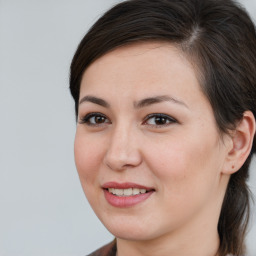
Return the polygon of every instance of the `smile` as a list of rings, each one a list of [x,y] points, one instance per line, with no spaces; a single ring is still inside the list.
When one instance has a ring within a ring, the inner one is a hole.
[[[112,194],[114,195],[123,197],[128,196],[133,196],[141,194],[145,194],[147,191],[146,189],[132,188],[122,189],[108,188],[108,191]]]
[[[124,183],[108,182],[110,183],[105,183],[102,188],[103,188],[105,198],[108,203],[112,206],[120,208],[131,207],[141,203],[147,200],[155,191],[155,189],[147,187],[133,183]]]

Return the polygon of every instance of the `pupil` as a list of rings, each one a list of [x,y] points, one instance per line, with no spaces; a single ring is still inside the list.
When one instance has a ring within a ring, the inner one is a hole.
[[[105,119],[105,118],[100,116],[96,116],[95,119],[95,121],[97,124],[104,123]]]
[[[155,122],[157,125],[165,124],[166,122],[166,118],[162,117],[156,117]]]

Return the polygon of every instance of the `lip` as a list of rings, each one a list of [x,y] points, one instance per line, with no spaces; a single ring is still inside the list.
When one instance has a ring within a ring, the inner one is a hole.
[[[148,187],[138,184],[130,182],[121,183],[115,182],[106,182],[108,183],[104,183],[102,186],[103,189],[113,188],[118,189],[126,189],[131,188],[146,189],[148,191],[154,190],[154,188],[152,187]]]
[[[106,183],[102,186],[104,193],[105,198],[107,202],[111,205],[115,207],[122,208],[131,207],[141,203],[148,199],[155,191],[153,187],[148,187],[138,184],[129,182],[123,183],[111,182],[107,182],[109,183]],[[147,193],[130,196],[117,196],[113,194],[108,191],[108,188],[123,189],[132,188],[145,189],[148,191],[146,192]]]

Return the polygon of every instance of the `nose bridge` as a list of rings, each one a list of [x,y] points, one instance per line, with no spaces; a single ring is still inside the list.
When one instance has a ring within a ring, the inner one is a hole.
[[[105,162],[111,169],[116,170],[120,170],[136,166],[141,162],[141,158],[139,150],[139,142],[137,133],[135,128],[130,124],[126,122],[119,122],[113,129],[110,137],[109,144],[105,157]]]

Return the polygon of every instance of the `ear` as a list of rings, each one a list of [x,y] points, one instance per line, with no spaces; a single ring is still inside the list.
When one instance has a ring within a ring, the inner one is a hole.
[[[243,117],[236,127],[235,131],[233,131],[231,136],[230,138],[231,142],[231,146],[228,151],[227,157],[225,163],[223,167],[222,173],[226,174],[230,174],[234,173],[240,169],[246,160],[249,155],[251,151],[254,138],[255,134],[255,119],[253,113],[250,111],[245,111]]]

